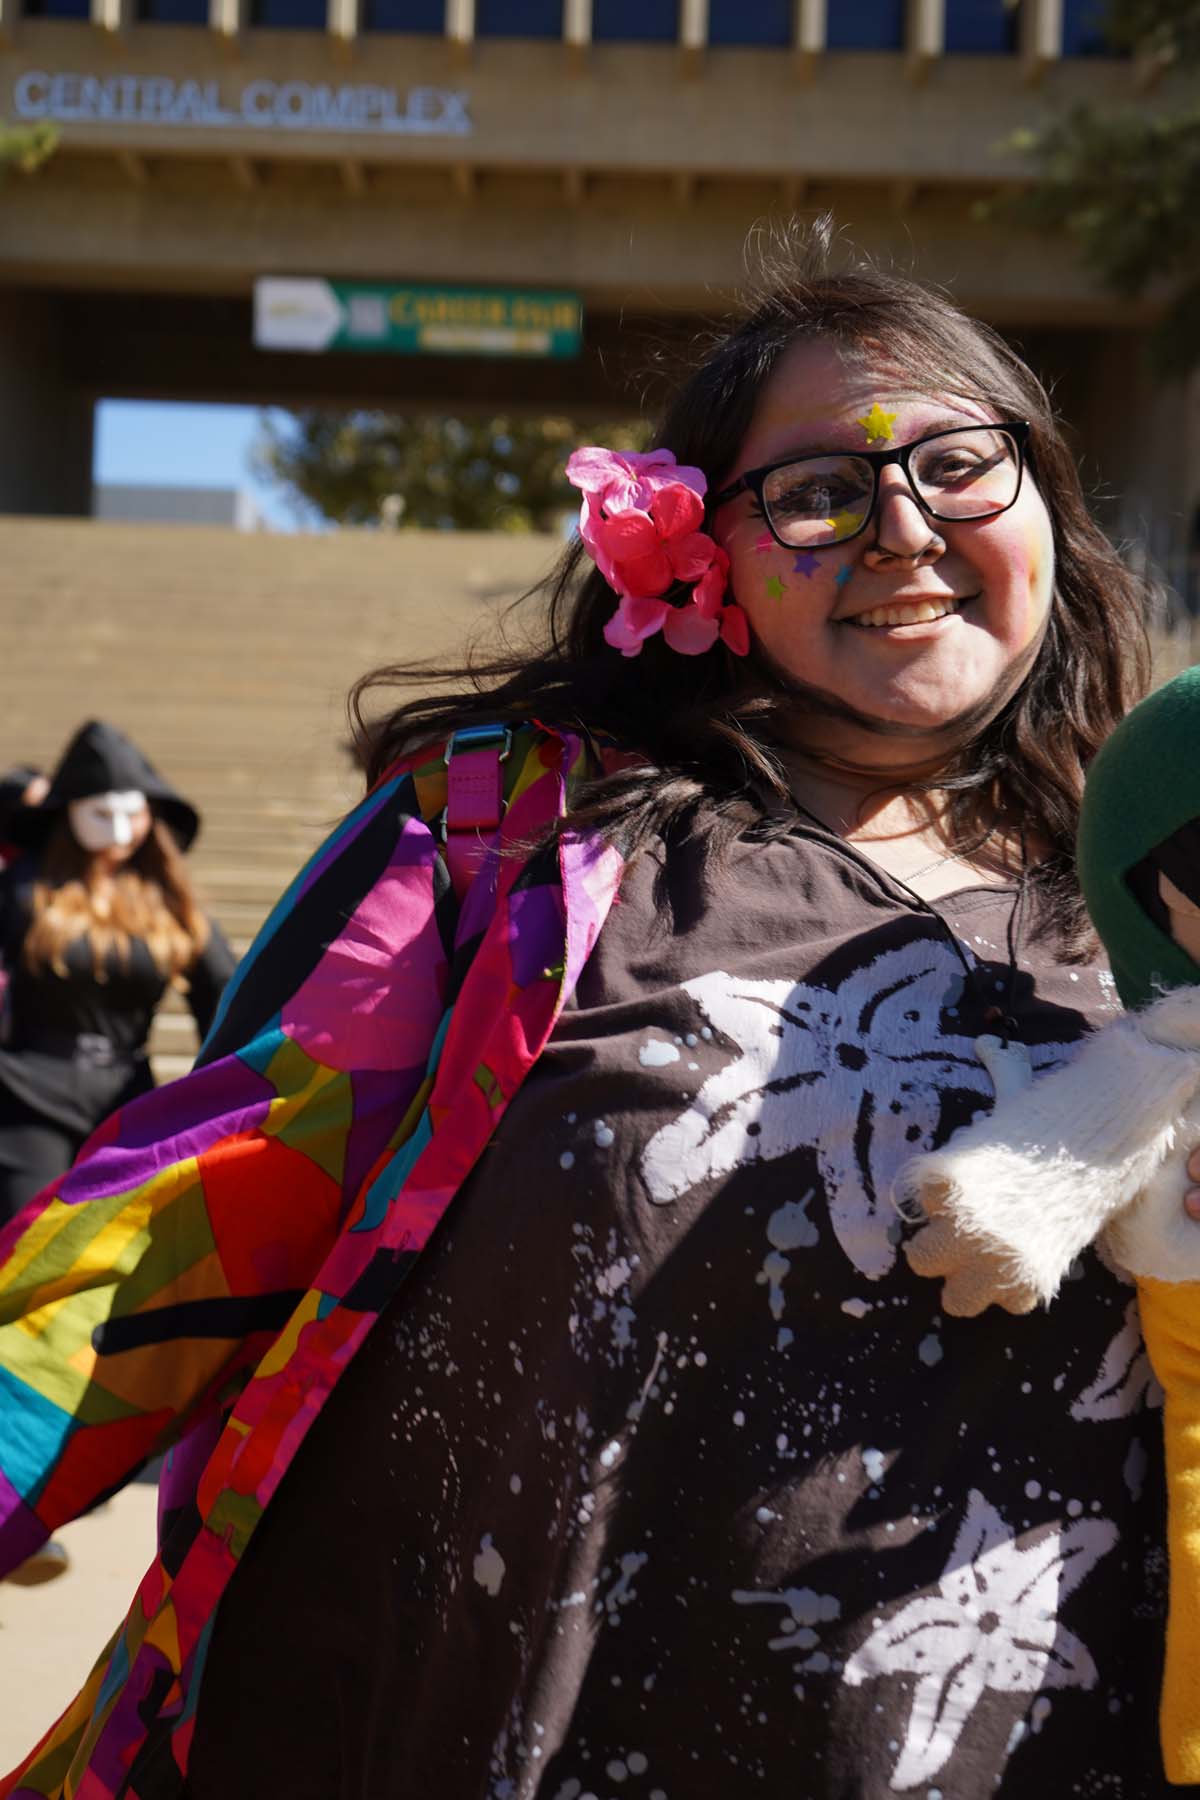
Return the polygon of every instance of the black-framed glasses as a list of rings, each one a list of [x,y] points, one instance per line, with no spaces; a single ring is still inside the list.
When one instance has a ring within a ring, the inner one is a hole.
[[[714,498],[713,506],[722,505],[744,491],[752,492],[774,540],[786,549],[814,550],[850,541],[864,530],[876,507],[880,470],[892,464],[900,466],[917,503],[928,517],[942,522],[991,519],[1009,509],[1019,496],[1030,428],[1026,420],[941,430],[894,449],[826,453],[789,459],[748,471]]]

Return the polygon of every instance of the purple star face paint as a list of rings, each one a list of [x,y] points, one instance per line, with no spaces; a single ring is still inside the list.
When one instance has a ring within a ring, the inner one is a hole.
[[[793,572],[810,579],[820,566],[820,559],[813,551],[803,551],[796,555],[793,564]]]

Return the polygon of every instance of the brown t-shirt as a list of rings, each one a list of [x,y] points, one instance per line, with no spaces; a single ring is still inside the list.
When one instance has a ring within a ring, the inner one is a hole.
[[[801,830],[773,846],[746,844],[707,895],[688,850],[636,865],[551,1042],[406,1287],[342,1379],[280,1488],[220,1609],[200,1700],[189,1790],[197,1800],[426,1800],[692,1800],[706,1796],[797,1800],[1165,1795],[1155,1735],[1164,1602],[1160,1425],[1130,1289],[1088,1255],[1048,1313],[944,1318],[936,1286],[909,1273],[888,1189],[906,1155],[939,1144],[993,1097],[974,1042],[1005,989],[1013,890],[973,888],[937,902],[937,918],[845,847]],[[1060,966],[1026,936],[1011,1000],[1035,1069],[1050,1068],[1113,1003],[1104,971]],[[976,969],[968,982],[951,931]]]

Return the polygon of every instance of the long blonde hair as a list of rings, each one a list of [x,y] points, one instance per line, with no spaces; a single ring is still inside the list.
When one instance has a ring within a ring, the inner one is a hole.
[[[110,905],[101,907],[90,877],[95,859],[79,845],[65,816],[53,828],[40,859],[39,877],[33,888],[31,922],[23,941],[22,958],[31,970],[48,968],[65,977],[67,948],[85,939],[90,945],[96,980],[104,982],[112,955],[128,968],[134,939],[144,941],[163,979],[179,986],[209,939],[209,925],[196,900],[181,852],[168,825],[154,817],[148,835],[137,851],[113,875]]]

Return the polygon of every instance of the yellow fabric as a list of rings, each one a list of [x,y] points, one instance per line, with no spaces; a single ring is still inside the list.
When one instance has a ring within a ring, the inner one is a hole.
[[[1168,1781],[1179,1784],[1200,1782],[1200,1282],[1171,1283],[1140,1276],[1138,1283],[1143,1329],[1152,1365],[1166,1395],[1164,1426],[1168,1491],[1169,1613],[1160,1723],[1163,1758]]]

